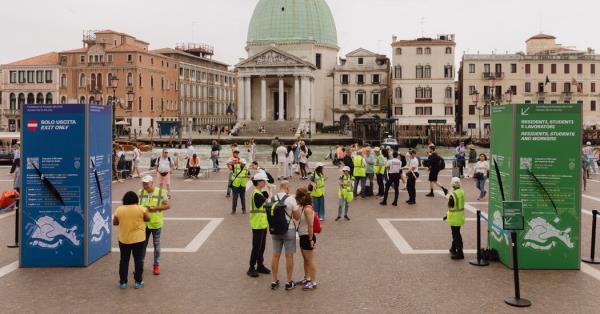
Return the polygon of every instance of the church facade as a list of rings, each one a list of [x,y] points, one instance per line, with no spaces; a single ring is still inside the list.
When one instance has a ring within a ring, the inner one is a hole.
[[[324,0],[287,1],[283,0],[260,0],[251,19],[246,46],[247,58],[236,65],[238,80],[237,111],[238,122],[259,121],[267,123],[288,121],[298,123],[298,128],[310,128],[314,131],[316,122],[326,123],[333,120],[333,106],[334,70],[336,66],[339,49],[337,42],[337,33],[333,17],[328,6]]]

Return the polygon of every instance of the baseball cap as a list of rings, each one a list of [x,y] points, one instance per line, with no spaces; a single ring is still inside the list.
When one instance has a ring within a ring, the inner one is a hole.
[[[348,171],[349,172],[350,171],[350,167],[346,166],[345,166],[340,170],[344,171]]]
[[[460,186],[461,180],[460,182],[460,178],[456,177],[453,177],[451,180],[451,184],[453,187]]]
[[[142,180],[143,183],[148,183],[153,182],[153,177],[149,175],[147,175],[143,177]]]
[[[318,162],[316,165],[316,168],[323,167],[324,167],[324,164],[322,162]]]

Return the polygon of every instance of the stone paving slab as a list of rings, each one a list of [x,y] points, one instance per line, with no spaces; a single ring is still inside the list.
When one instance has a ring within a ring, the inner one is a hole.
[[[255,279],[245,276],[250,250],[251,236],[246,215],[230,215],[231,201],[224,197],[225,173],[214,174],[208,181],[185,182],[181,177],[174,177],[172,210],[165,215],[169,218],[223,218],[197,252],[188,253],[163,252],[161,259],[161,276],[152,276],[148,254],[145,272],[146,287],[142,290],[128,289],[124,291],[117,289],[118,253],[112,253],[87,268],[19,269],[0,278],[0,294],[3,298],[2,313],[31,313],[43,309],[45,313],[254,313],[275,312],[304,313],[308,312],[329,313],[597,313],[597,301],[600,296],[600,275],[596,278],[589,274],[600,274],[598,266],[583,266],[587,271],[521,271],[522,295],[533,301],[533,308],[515,309],[504,304],[503,299],[513,294],[512,271],[497,263],[482,268],[470,266],[467,261],[451,261],[447,254],[401,254],[377,219],[439,219],[444,215],[446,199],[439,195],[429,200],[422,192],[417,195],[418,206],[409,206],[403,202],[407,197],[406,191],[401,193],[399,207],[381,207],[376,199],[358,200],[351,205],[349,222],[333,222],[337,207],[335,178],[340,174],[334,169],[327,169],[327,217],[322,234],[318,236],[316,255],[319,287],[315,292],[269,290],[270,275]],[[434,221],[416,222],[396,221],[391,224],[417,249],[443,249],[450,245],[450,234],[448,226]],[[162,246],[181,246],[208,222],[167,221]],[[139,189],[141,185],[137,179],[114,184],[113,199],[117,202],[125,191]],[[582,249],[587,252],[591,227],[591,216],[582,214]],[[474,222],[469,221],[463,233],[466,248],[472,248],[475,240]],[[0,249],[0,269],[16,260],[16,252]],[[0,236],[3,240],[12,236],[11,219],[0,219]],[[467,201],[476,203],[477,192],[472,181],[465,181]],[[301,256],[296,254],[294,278],[301,279]],[[266,263],[270,264],[271,242],[268,238],[265,255]],[[600,206],[600,201],[589,199],[583,201],[587,207]],[[292,187],[305,186],[308,182],[294,179]],[[591,188],[585,193],[600,199],[600,193]],[[419,182],[417,190],[428,190],[428,182]],[[448,186],[451,177],[441,177],[441,182]],[[473,204],[478,208],[486,210],[486,204]],[[280,267],[280,279],[283,272],[283,260]]]

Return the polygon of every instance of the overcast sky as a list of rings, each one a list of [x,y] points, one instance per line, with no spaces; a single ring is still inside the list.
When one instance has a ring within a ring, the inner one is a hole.
[[[499,53],[522,51],[527,38],[541,31],[556,36],[559,43],[583,49],[588,47],[600,48],[600,38],[595,32],[600,29],[600,20],[597,16],[600,6],[597,1],[589,0],[551,1],[547,0],[504,0],[498,1],[460,0],[327,0],[336,21],[340,51],[342,55],[360,47],[391,56],[390,44],[393,33],[403,40],[420,37],[423,31],[425,36],[449,33],[456,34],[458,60],[463,53],[488,53],[494,50]],[[237,63],[238,59],[245,56],[244,46],[249,22],[257,0],[170,0],[166,1],[146,0],[104,0],[98,1],[76,0],[18,0],[5,4],[0,11],[0,31],[2,42],[0,50],[0,65],[51,51],[59,51],[81,47],[82,31],[88,29],[111,29],[127,33],[149,42],[152,49],[172,47],[178,42],[203,42],[215,46],[215,59],[231,64]]]

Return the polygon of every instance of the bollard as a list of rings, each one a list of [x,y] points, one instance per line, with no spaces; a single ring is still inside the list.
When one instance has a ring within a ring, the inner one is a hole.
[[[586,258],[583,258],[582,261],[587,263],[594,264],[600,264],[600,259],[595,259],[595,252],[596,232],[596,227],[598,211],[593,209],[592,214],[593,215],[592,222],[592,227],[591,244],[590,257]]]
[[[15,208],[15,240],[14,245],[7,245],[8,248],[18,248],[19,246],[19,206],[20,208],[19,200],[17,200],[17,205]]]
[[[518,253],[517,246],[517,235],[516,231],[512,231],[511,234],[513,266],[515,297],[513,298],[509,298],[505,299],[505,303],[515,307],[527,307],[531,306],[531,301],[521,298],[520,294],[520,290],[519,273],[517,251]]]
[[[486,260],[482,258],[481,241],[481,211],[477,209],[477,258],[470,261],[468,262],[472,265],[477,266],[489,266],[489,262]]]

